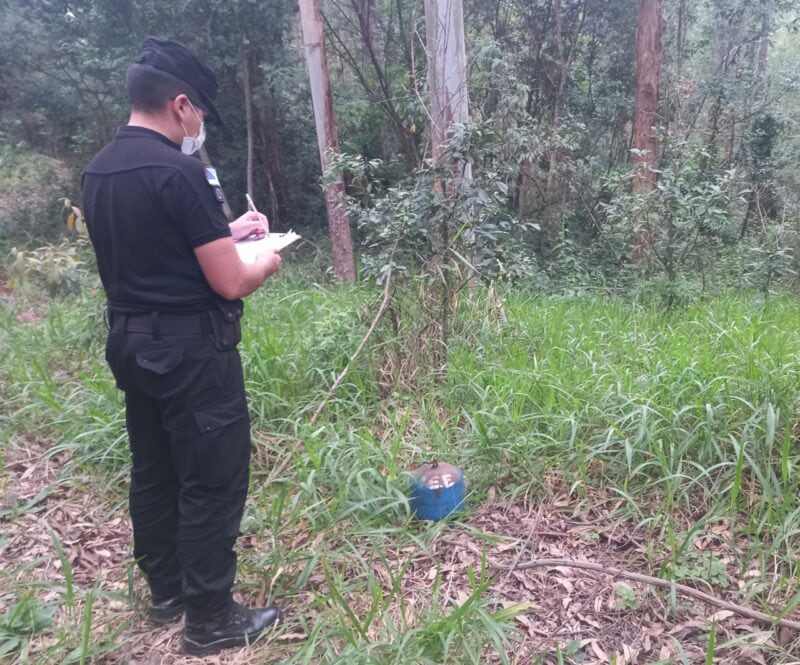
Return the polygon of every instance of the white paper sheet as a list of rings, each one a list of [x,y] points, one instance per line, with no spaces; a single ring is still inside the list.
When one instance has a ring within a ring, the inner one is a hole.
[[[245,263],[253,263],[259,254],[269,250],[277,252],[301,238],[302,237],[291,231],[287,233],[271,233],[267,236],[261,239],[247,239],[234,243],[241,260]]]

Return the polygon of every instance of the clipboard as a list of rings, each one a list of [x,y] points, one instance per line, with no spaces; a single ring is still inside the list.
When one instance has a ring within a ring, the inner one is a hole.
[[[255,262],[257,256],[266,251],[278,252],[296,241],[302,239],[300,235],[291,231],[286,233],[271,233],[260,239],[244,239],[235,243],[235,246],[242,262],[251,264]]]

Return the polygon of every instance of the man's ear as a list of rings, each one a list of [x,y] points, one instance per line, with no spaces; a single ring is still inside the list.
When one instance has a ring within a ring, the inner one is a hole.
[[[180,93],[171,101],[172,108],[180,117],[190,112],[192,106],[189,97],[184,93]]]

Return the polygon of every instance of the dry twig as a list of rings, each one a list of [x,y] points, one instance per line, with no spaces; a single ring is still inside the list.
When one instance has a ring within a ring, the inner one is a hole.
[[[387,276],[381,305],[369,328],[355,351],[350,358],[346,366],[338,376],[326,395],[313,414],[310,420],[310,424],[314,424],[329,400],[342,383],[354,361],[359,355],[370,338],[387,309],[391,296],[392,267],[390,266]]]
[[[789,619],[773,617],[765,613],[716,597],[683,584],[673,582],[652,576],[631,572],[621,569],[594,563],[567,559],[534,559],[512,566],[502,564],[486,557],[487,563],[496,569],[506,571],[527,569],[537,567],[551,567],[562,566],[594,571],[644,584],[670,589],[674,588],[677,592],[703,601],[715,606],[771,626],[779,626],[800,631],[800,622]],[[478,555],[483,555],[480,549],[468,542],[466,547]]]

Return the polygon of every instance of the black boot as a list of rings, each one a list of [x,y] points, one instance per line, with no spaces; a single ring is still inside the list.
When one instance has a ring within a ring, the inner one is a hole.
[[[153,598],[151,606],[148,615],[148,621],[153,624],[158,625],[166,625],[180,619],[184,613],[185,605],[182,595],[159,599]]]
[[[223,620],[195,621],[188,617],[183,638],[183,652],[196,656],[203,656],[215,653],[226,648],[243,646],[254,641],[269,627],[278,623],[281,616],[279,608],[275,607],[248,609],[234,602]]]

